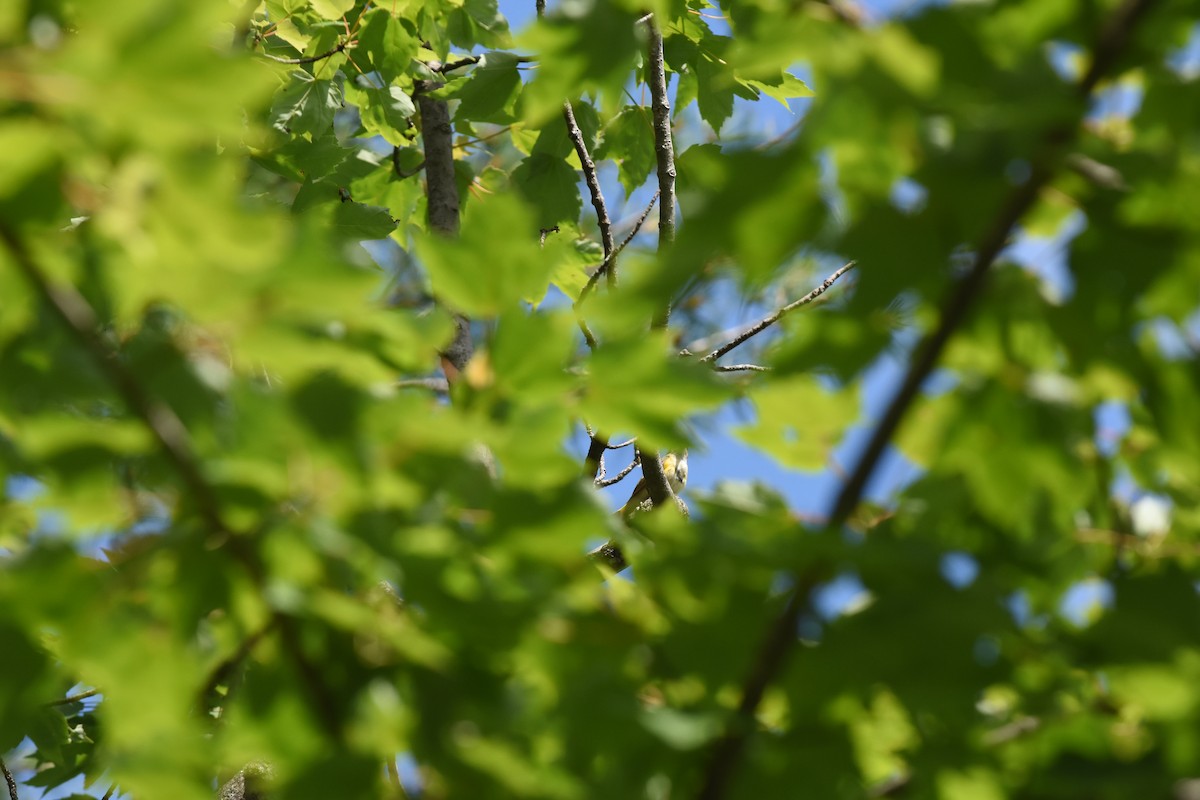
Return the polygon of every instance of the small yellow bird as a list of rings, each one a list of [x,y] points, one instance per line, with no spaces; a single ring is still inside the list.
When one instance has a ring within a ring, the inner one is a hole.
[[[660,460],[663,470],[674,493],[678,494],[682,492],[686,485],[688,473],[688,452],[685,448],[681,453],[667,452]],[[631,514],[651,497],[644,476],[639,480],[627,502],[619,509],[618,513],[625,515]]]

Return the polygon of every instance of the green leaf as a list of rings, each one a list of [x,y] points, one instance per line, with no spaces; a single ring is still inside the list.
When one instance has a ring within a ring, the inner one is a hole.
[[[539,229],[549,228],[560,223],[574,223],[578,220],[582,207],[582,199],[577,187],[578,173],[559,158],[535,151],[530,157],[526,159],[513,171],[512,177],[514,184],[536,212],[536,224]]]
[[[313,10],[317,12],[323,18],[329,20],[339,20],[355,6],[356,0],[310,0],[310,4]]]
[[[656,166],[656,158],[653,146],[653,135],[649,109],[638,106],[630,106],[625,108],[604,126],[602,142],[595,152],[595,158],[601,160],[613,160],[618,164],[620,181],[627,194],[642,186]]]
[[[365,90],[366,103],[360,106],[362,122],[367,132],[382,136],[390,145],[399,146],[409,143],[409,139],[404,133],[410,126],[409,120],[417,110],[408,92],[397,86],[392,86],[385,89],[377,89],[373,88]]]
[[[344,104],[344,76],[340,71],[336,72],[333,79],[318,79],[303,70],[295,70],[290,73],[290,83],[278,92],[272,105],[270,115],[273,126],[283,132],[298,134],[308,133],[315,137],[324,135],[331,128],[334,115]]]
[[[542,297],[555,264],[538,249],[538,226],[531,212],[515,198],[497,196],[484,201],[472,202],[464,216],[460,238],[451,239],[429,234],[417,238],[417,250],[430,277],[434,293],[457,309],[472,316],[495,316],[522,300],[532,302]],[[488,253],[486,258],[478,258],[479,253]]]
[[[538,21],[521,39],[521,47],[540,54],[541,69],[523,93],[527,120],[540,124],[555,115],[565,98],[575,97],[586,91],[598,90],[611,102],[620,96],[628,75],[642,47],[634,24],[638,15],[613,3],[598,2],[564,7]]]
[[[587,359],[588,379],[582,405],[587,419],[600,430],[635,432],[659,448],[687,446],[683,422],[690,415],[715,408],[730,397],[731,389],[722,383],[711,370],[692,361],[681,360],[672,354],[663,335],[653,333],[634,339],[608,341]]]
[[[788,101],[797,98],[813,97],[814,93],[805,83],[790,73],[785,71],[779,80],[769,82],[751,79],[738,81],[759,91],[775,100],[785,108],[790,108]]]
[[[853,392],[835,391],[823,387],[816,379],[808,377],[793,377],[788,379],[771,381],[755,388],[749,394],[757,415],[757,424],[737,427],[734,432],[742,441],[774,457],[779,463],[792,468],[813,471],[827,467],[832,450],[841,442],[847,428],[859,417],[858,401]]]
[[[419,41],[389,9],[378,7],[365,12],[358,36],[358,44],[354,51],[356,61],[361,53],[365,56],[370,67],[379,73],[385,85],[389,85],[399,76],[407,72],[411,62],[418,52]]]
[[[470,121],[502,124],[514,121],[516,102],[520,92],[521,82],[514,57],[506,53],[490,52],[485,54],[481,63],[475,67],[468,78],[449,95],[461,101],[455,113],[455,121]]]

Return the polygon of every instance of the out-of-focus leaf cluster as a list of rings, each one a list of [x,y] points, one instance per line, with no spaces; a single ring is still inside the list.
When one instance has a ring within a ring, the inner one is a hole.
[[[514,40],[494,0],[387,5],[348,0],[273,0],[245,9],[141,1],[114,4],[27,3],[1,13],[0,185],[0,262],[0,751],[24,753],[17,773],[31,787],[114,780],[135,797],[211,798],[213,779],[266,759],[288,798],[384,794],[380,762],[411,756],[424,797],[678,796],[695,792],[708,746],[723,730],[771,620],[793,586],[816,587],[786,675],[768,689],[732,796],[859,797],[897,785],[920,797],[1162,797],[1200,774],[1196,570],[1200,547],[1200,398],[1195,339],[1200,266],[1198,81],[1169,60],[1195,20],[1166,3],[1138,27],[1117,72],[1141,91],[1136,114],[1090,113],[1071,150],[1118,171],[1124,189],[1097,184],[1061,158],[1024,231],[1062,237],[1068,289],[1008,253],[893,443],[919,476],[902,496],[860,512],[845,532],[814,531],[772,490],[731,480],[692,501],[692,518],[639,514],[632,532],[600,503],[566,444],[583,419],[603,432],[634,431],[655,448],[696,444],[686,420],[743,399],[755,413],[735,434],[785,467],[838,476],[872,405],[863,394],[881,353],[903,356],[938,321],[937,304],[1053,132],[1088,111],[1071,86],[1082,68],[1054,53],[1089,48],[1113,4],[1033,0],[926,7],[901,20],[854,27],[823,3],[565,2]],[[653,180],[656,153],[641,89],[647,10],[663,32],[677,126],[708,125],[677,158],[682,226],[675,246],[658,258],[633,247],[622,256],[621,288],[592,295],[581,308],[602,346],[584,351],[570,306],[601,259],[560,105],[569,98],[592,156],[611,163],[627,196]],[[736,383],[672,352],[705,318],[687,306],[796,297],[824,275],[814,264],[859,262],[836,306],[798,311],[747,349],[773,370]],[[71,284],[97,314],[96,339],[145,393],[177,415],[218,508],[206,509],[104,371],[39,299],[18,261],[23,250],[53,286]],[[463,218],[457,239],[426,231],[420,92],[451,103]],[[719,136],[743,99],[788,100],[816,94],[797,133],[761,147],[731,146]],[[472,317],[479,350],[446,399],[396,381],[435,374],[455,312]],[[603,580],[583,553],[614,536],[636,566],[635,581]],[[1072,588],[1104,584],[1112,599],[1077,619],[1062,611]],[[1139,527],[1132,503],[1147,494],[1169,510],[1167,530]],[[684,297],[678,328],[647,333],[647,323],[664,301]],[[1126,409],[1128,430],[1096,433],[1100,403]],[[862,589],[838,608],[824,601],[850,575]],[[81,686],[98,688],[94,699],[59,703]],[[897,202],[899,184],[919,188],[920,202]]]

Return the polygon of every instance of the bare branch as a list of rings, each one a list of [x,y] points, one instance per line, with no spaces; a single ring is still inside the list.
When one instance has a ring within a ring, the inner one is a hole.
[[[96,689],[90,689],[79,693],[65,697],[59,700],[53,701],[47,704],[49,706],[69,705],[100,694],[100,690]]]
[[[769,367],[746,363],[748,364],[727,365],[713,365],[712,370],[719,372],[738,372],[742,371],[765,372],[771,371]]]
[[[614,252],[601,263],[592,274],[582,290],[579,297],[574,304],[577,309],[587,295],[594,287],[602,275],[606,273],[612,260],[624,250],[640,230],[644,224],[659,197],[660,193],[657,190],[645,209],[636,221],[632,229],[619,246],[615,248]]]
[[[208,678],[196,697],[197,707],[202,715],[207,715],[209,698],[215,694],[219,686],[226,681],[233,672],[250,654],[254,648],[278,624],[278,620],[273,618],[257,630],[253,632],[242,641],[234,652],[217,664],[210,673]]]
[[[675,499],[675,495],[657,454],[653,452],[647,453],[638,447],[636,457],[641,463],[643,476],[654,507],[659,507],[663,504]]]
[[[435,81],[418,81],[416,95],[421,115],[425,166],[428,222],[432,230],[446,236],[456,236],[459,230],[459,199],[455,177],[453,148],[453,132],[447,102],[429,96],[429,92],[443,85]],[[464,370],[473,353],[469,320],[461,314],[455,314],[456,336],[442,353],[443,369],[451,383]],[[437,64],[430,66],[436,70]]]
[[[400,164],[400,158],[401,148],[397,147],[393,147],[392,154],[392,161],[394,174],[401,180],[414,176],[424,169],[424,161],[411,171],[405,171]]]
[[[394,792],[395,797],[399,799],[407,798],[408,794],[404,788],[403,784],[400,779],[399,773],[394,757],[387,759],[385,766],[389,779],[390,785]]]
[[[396,388],[418,388],[430,390],[436,393],[445,394],[449,392],[449,383],[445,378],[430,377],[424,378],[416,378],[400,379],[395,382]]]
[[[620,572],[628,567],[628,563],[620,547],[613,541],[608,541],[587,554],[590,558],[605,565],[615,573]]]
[[[307,57],[287,58],[277,56],[267,53],[259,53],[260,56],[279,63],[293,65],[300,65],[314,63],[330,57],[336,54],[344,51],[350,46],[351,42],[344,42],[321,54]]]
[[[453,71],[460,68],[476,64],[482,59],[482,55],[475,55],[465,57],[459,60],[438,65],[435,71],[442,74]]]
[[[1077,135],[1079,119],[1046,130],[1040,150],[1032,160],[1033,166],[1027,180],[1012,192],[978,246],[970,269],[951,291],[942,306],[940,322],[933,332],[922,342],[900,386],[873,433],[872,437],[835,501],[827,530],[837,532],[855,509],[865,487],[885,449],[955,331],[961,326],[972,304],[982,292],[989,269],[1013,230],[1061,165],[1063,148]],[[815,584],[811,575],[800,578],[789,593],[785,607],[771,625],[743,688],[741,702],[724,735],[714,743],[698,797],[702,800],[715,800],[724,796],[754,728],[758,707],[767,688],[778,676],[797,639],[796,627]],[[1118,58],[1135,21],[1147,10],[1152,0],[1126,0],[1108,22],[1095,48],[1092,66],[1078,88],[1085,97]]]
[[[814,301],[832,286],[843,275],[855,266],[855,262],[851,261],[840,268],[831,275],[819,286],[803,297],[786,305],[745,330],[728,342],[715,349],[701,359],[701,363],[708,363],[722,356],[746,341],[770,327],[787,314]]]
[[[669,101],[663,51],[663,37],[654,19],[648,19],[647,24],[649,34],[646,76],[650,87],[658,182],[660,195],[659,210],[659,253],[664,252],[675,239],[675,214],[676,208],[675,187],[676,171],[672,135]],[[668,299],[653,322],[655,327],[665,327],[669,319],[670,305]]]
[[[16,783],[14,778],[1,757],[0,760],[0,770],[3,774],[7,787],[10,800],[19,800]]]
[[[609,479],[604,478],[602,474],[597,477],[596,484],[597,488],[606,488],[619,482],[629,475],[637,466],[640,462],[640,458],[635,455],[633,461],[613,478]]]
[[[568,134],[578,157],[597,217],[605,258],[608,285],[611,289],[616,283],[616,272],[615,249],[611,222],[599,183],[595,164],[591,157],[582,133],[576,120],[570,100],[563,103],[563,115]]]
[[[1091,183],[1101,188],[1116,191],[1126,191],[1130,188],[1119,171],[1111,166],[1097,161],[1079,153],[1074,153],[1067,157],[1066,165],[1071,169]]]
[[[623,442],[616,444],[610,444],[606,445],[606,449],[614,450],[623,448],[631,445],[636,443],[636,436]]]

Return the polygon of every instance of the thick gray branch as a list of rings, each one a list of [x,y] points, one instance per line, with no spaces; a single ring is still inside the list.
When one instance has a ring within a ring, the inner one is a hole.
[[[421,116],[425,164],[428,222],[431,230],[446,236],[458,235],[460,220],[460,207],[456,181],[453,151],[453,133],[447,102],[429,97],[428,93],[442,85],[434,81],[419,81],[416,96]],[[465,368],[473,353],[469,321],[464,315],[455,314],[456,329],[454,338],[441,354],[451,368],[447,370],[447,377],[453,379]],[[429,65],[436,71],[440,65]]]

